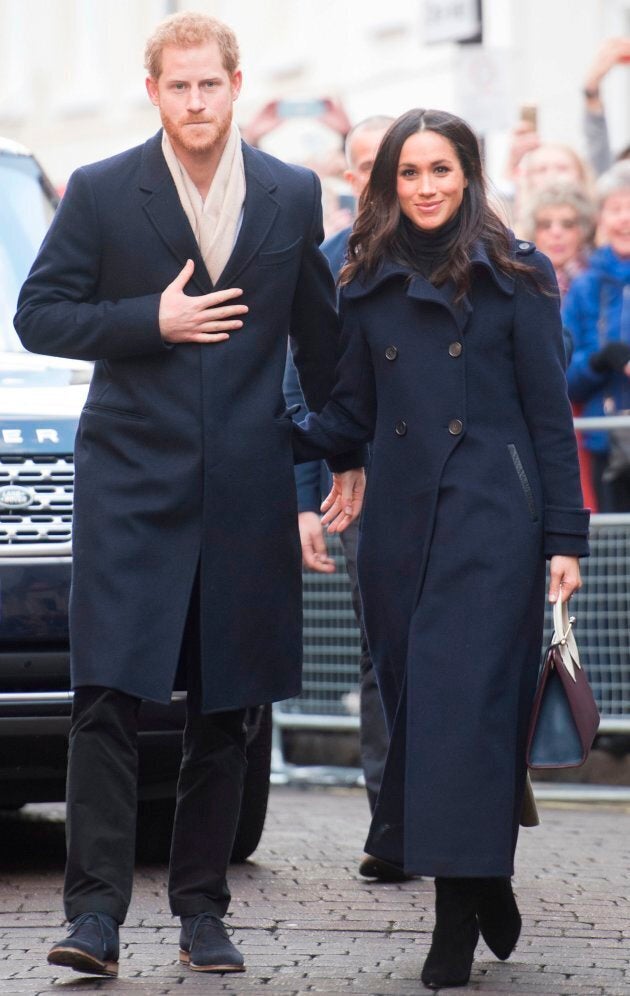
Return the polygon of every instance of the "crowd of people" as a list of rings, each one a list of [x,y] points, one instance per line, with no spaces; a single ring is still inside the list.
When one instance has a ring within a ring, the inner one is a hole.
[[[515,130],[507,170],[512,186],[512,221],[517,234],[534,241],[553,263],[561,298],[563,321],[566,332],[569,394],[577,415],[630,414],[630,149],[628,145],[612,156],[600,87],[607,74],[616,66],[630,66],[630,38],[611,38],[601,46],[584,79],[584,130],[587,154],[584,160],[570,147],[542,142],[531,123],[521,122]],[[630,430],[586,431],[580,438],[581,479],[587,506],[598,512],[630,512]]]
[[[357,217],[320,250],[323,232],[320,182],[309,169],[286,164],[241,140],[232,115],[242,82],[237,39],[215,18],[189,12],[171,15],[154,30],[146,46],[147,91],[163,127],[143,145],[75,172],[21,294],[15,324],[24,346],[36,352],[94,360],[94,375],[77,434],[73,577],[70,612],[73,706],[67,793],[66,936],[48,951],[49,963],[108,977],[118,973],[119,935],[132,894],[139,706],[143,698],[168,703],[176,681],[187,687],[187,714],[168,882],[171,911],[181,919],[179,959],[194,972],[243,972],[245,959],[222,923],[231,899],[226,875],[243,791],[245,707],[297,695],[301,668],[301,558],[314,569],[331,570],[315,508],[325,490],[322,524],[344,535],[364,637],[364,758],[372,818],[360,873],[385,880],[420,875],[435,878],[435,928],[419,977],[431,990],[467,984],[480,934],[497,958],[508,959],[520,937],[521,919],[511,880],[526,798],[526,734],[538,674],[548,561],[548,601],[566,600],[581,586],[579,558],[588,555],[588,530],[565,369],[578,403],[623,411],[630,358],[627,289],[630,254],[630,165],[623,159],[595,182],[596,216],[587,168],[571,150],[544,145],[530,127],[511,157],[513,233],[489,194],[478,139],[467,123],[446,110],[411,109],[396,119],[370,118],[346,136],[347,180],[359,197]],[[621,492],[604,444],[589,450],[599,506]],[[316,498],[296,499],[293,462],[314,468]],[[597,116],[596,83],[607,70],[601,58],[587,85],[588,113]],[[563,335],[557,283],[562,287],[567,335]],[[321,489],[321,459],[333,474]],[[339,107],[323,111],[339,123]]]

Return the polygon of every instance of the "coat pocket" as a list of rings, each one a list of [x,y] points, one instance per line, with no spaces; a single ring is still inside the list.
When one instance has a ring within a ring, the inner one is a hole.
[[[538,521],[538,515],[534,496],[528,479],[516,447],[514,444],[510,443],[507,447],[522,488],[527,504],[529,511],[531,520],[534,522]]]
[[[83,408],[83,412],[87,414],[93,414],[112,417],[122,419],[136,421],[144,421],[146,417],[145,415],[131,411],[116,408],[91,402],[87,402]]]
[[[263,266],[271,266],[281,264],[291,260],[301,252],[303,238],[301,235],[294,243],[282,249],[264,252],[260,252],[257,259],[258,265]]]

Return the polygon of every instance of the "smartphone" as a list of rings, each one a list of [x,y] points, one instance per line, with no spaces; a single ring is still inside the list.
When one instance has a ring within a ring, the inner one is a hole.
[[[523,104],[520,109],[520,120],[527,123],[530,127],[532,131],[537,131],[537,106],[533,104]]]
[[[292,100],[288,99],[278,100],[277,109],[277,114],[281,117],[287,118],[292,117],[315,117],[321,115],[326,109],[325,102],[320,99]]]

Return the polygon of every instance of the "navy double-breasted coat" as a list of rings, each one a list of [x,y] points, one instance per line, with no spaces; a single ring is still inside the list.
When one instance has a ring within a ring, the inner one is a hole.
[[[450,285],[439,288],[386,260],[369,280],[356,279],[342,291],[344,353],[333,398],[320,415],[310,415],[295,431],[295,451],[300,461],[373,440],[359,551],[359,575],[367,634],[392,738],[386,770],[366,850],[418,874],[453,876],[510,876],[525,778],[524,740],[540,659],[544,603],[545,557],[556,553],[586,555],[588,512],[583,511],[575,441],[566,390],[564,353],[557,297],[546,296],[522,278],[512,279],[495,268],[480,243],[472,255],[472,293],[457,305]],[[555,285],[549,262],[529,243],[514,251],[534,265],[544,280]]]
[[[70,616],[72,685],[98,684],[162,702],[170,700],[194,577],[200,567],[203,708],[212,712],[284,698],[299,692],[301,656],[301,564],[291,446],[291,421],[281,391],[289,332],[293,338],[295,359],[309,404],[320,410],[331,391],[339,341],[334,288],[329,268],[318,248],[322,238],[320,184],[311,171],[287,165],[244,144],[246,195],[242,224],[233,253],[214,289],[163,157],[160,132],[142,146],[75,172],[21,295],[15,325],[26,348],[39,352],[97,361],[77,434],[73,564]],[[238,285],[249,308],[242,329],[220,344],[166,346],[159,335],[158,312],[160,295],[189,258],[196,267],[185,293],[198,294]]]

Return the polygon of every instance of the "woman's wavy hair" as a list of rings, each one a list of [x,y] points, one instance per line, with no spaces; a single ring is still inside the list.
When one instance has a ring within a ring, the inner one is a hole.
[[[402,147],[410,136],[423,131],[432,131],[446,138],[454,149],[467,181],[459,214],[459,224],[447,253],[447,258],[430,277],[438,286],[450,278],[455,282],[457,299],[461,299],[470,288],[470,251],[475,241],[482,240],[490,259],[508,276],[525,275],[532,277],[535,284],[539,284],[532,266],[513,259],[511,234],[488,202],[479,144],[475,134],[465,121],[451,113],[430,109],[412,109],[395,120],[381,140],[369,181],[359,201],[359,211],[348,244],[348,261],[341,271],[339,282],[342,287],[360,273],[366,277],[374,273],[385,255],[412,270],[416,270],[412,249],[404,232],[397,193],[397,175]]]

